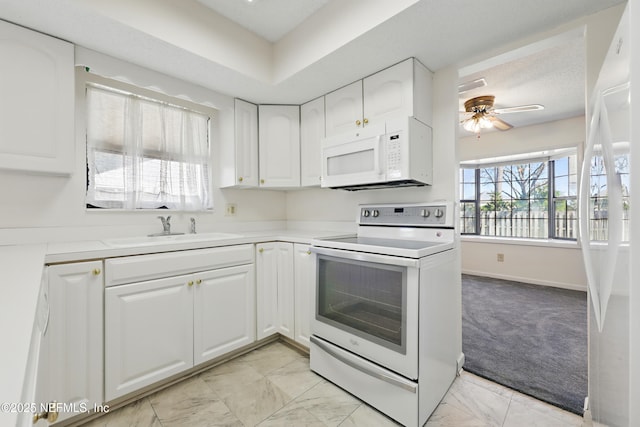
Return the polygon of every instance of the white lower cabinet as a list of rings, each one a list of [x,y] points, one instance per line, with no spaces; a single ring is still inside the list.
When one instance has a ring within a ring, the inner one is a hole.
[[[256,257],[257,328],[257,338],[261,339],[277,333],[294,340],[304,346],[309,347],[311,317],[314,312],[314,298],[315,276],[312,270],[311,255],[308,244],[295,244],[288,242],[270,242],[256,245],[257,252]]]
[[[143,388],[255,341],[255,283],[252,245],[193,251],[193,257],[184,258],[186,251],[176,255],[182,260],[175,265],[183,269],[188,266],[196,270],[215,267],[217,262],[224,267],[170,277],[124,284],[128,277],[140,277],[149,266],[157,266],[159,262],[171,263],[166,259],[167,254],[149,255],[116,259],[107,262],[107,286],[105,293],[105,400],[109,401]],[[227,266],[234,263],[229,254],[234,253],[239,265]]]
[[[308,348],[310,347],[311,325],[311,320],[315,313],[315,272],[313,271],[312,258],[310,250],[310,245],[298,243],[294,245],[294,285],[295,307],[295,331],[294,340]]]
[[[294,339],[294,308],[293,269],[293,244],[286,242],[269,242],[256,245],[256,284],[257,306],[257,338],[262,339],[274,334],[279,333],[289,338]]]
[[[161,279],[107,288],[105,294],[105,400],[109,401],[178,373],[193,366],[193,293],[189,283],[191,276],[179,276],[166,279]]]
[[[253,265],[243,265],[201,273],[197,275],[194,302],[194,361],[196,365],[227,353],[255,341],[255,311],[254,272]]]
[[[103,400],[103,318],[102,314],[103,298],[103,278],[101,261],[93,261],[46,267],[49,287],[45,290],[48,303],[48,316],[44,313],[40,313],[39,319],[44,328],[40,350],[36,388],[36,405],[49,404],[54,401],[59,404],[50,406],[61,410],[55,415],[49,413],[49,418],[37,421],[34,425],[47,426],[57,415],[57,421],[62,421],[101,404]]]

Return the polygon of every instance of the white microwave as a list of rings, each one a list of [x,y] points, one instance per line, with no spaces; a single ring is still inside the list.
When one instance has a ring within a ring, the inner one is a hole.
[[[383,124],[372,125],[354,132],[323,139],[321,148],[322,168],[321,186],[325,188],[338,188],[348,190],[356,190],[411,186],[432,185],[432,129],[412,116],[403,119],[391,120]]]

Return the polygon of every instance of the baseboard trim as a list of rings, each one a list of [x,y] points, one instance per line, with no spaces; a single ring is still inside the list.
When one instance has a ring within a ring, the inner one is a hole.
[[[513,281],[531,284],[564,289],[587,292],[587,286],[575,284],[534,279],[534,278],[509,275],[492,273],[490,272],[463,269],[461,273],[471,275]]]

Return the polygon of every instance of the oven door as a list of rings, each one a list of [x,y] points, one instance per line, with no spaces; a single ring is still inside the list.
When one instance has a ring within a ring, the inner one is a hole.
[[[418,305],[419,261],[414,259],[316,247],[312,247],[316,274],[315,315],[312,321],[312,334],[411,379],[417,379],[418,369]]]
[[[341,187],[357,185],[380,183],[386,181],[384,159],[384,125],[380,125],[361,130],[355,134],[341,135],[324,139],[322,143],[321,153],[322,163],[322,174],[321,187]]]

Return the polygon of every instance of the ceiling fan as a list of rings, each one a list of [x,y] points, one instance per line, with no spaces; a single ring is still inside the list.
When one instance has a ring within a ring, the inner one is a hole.
[[[462,113],[468,116],[460,122],[465,130],[479,134],[482,129],[486,129],[494,127],[499,130],[504,131],[511,129],[513,126],[499,118],[496,115],[521,112],[535,111],[544,109],[544,105],[534,104],[513,107],[499,108],[500,109],[493,108],[495,96],[491,95],[484,95],[469,99],[464,103],[465,111]]]

